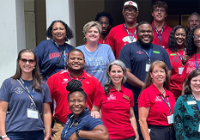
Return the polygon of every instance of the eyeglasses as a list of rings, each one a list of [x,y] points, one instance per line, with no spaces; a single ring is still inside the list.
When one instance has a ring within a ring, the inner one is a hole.
[[[28,62],[30,64],[32,64],[36,61],[32,59],[27,60],[29,59],[21,59],[22,62],[26,64]]]
[[[157,12],[161,11],[159,12],[163,13],[166,11],[164,9],[158,9],[158,8],[153,11]]]
[[[196,35],[193,36],[194,40],[198,40],[200,37],[200,36]]]
[[[132,9],[124,9],[124,12],[128,13],[126,12],[133,13],[134,13],[138,10]]]

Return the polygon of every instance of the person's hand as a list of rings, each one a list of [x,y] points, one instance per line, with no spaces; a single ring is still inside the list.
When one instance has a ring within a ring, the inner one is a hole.
[[[52,135],[56,133],[57,131],[58,133],[58,130],[53,128],[51,130]]]
[[[91,116],[94,118],[100,118],[100,113],[97,111],[91,111]]]
[[[182,59],[182,64],[185,65],[187,61],[192,57],[188,55],[184,55]]]
[[[135,140],[139,140],[139,134],[134,135],[136,136]]]
[[[6,137],[2,140],[10,140],[10,138],[9,137]]]
[[[52,140],[52,139],[51,135],[45,135],[45,136],[44,140]]]
[[[79,138],[76,136],[76,132],[75,132],[70,136],[69,140],[77,140]]]

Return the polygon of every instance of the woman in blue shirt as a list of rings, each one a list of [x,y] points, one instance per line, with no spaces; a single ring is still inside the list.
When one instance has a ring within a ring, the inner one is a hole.
[[[86,140],[90,139],[101,140],[107,140],[109,139],[109,135],[107,130],[100,119],[96,119],[91,117],[89,109],[86,106],[86,102],[87,96],[86,94],[81,87],[82,85],[80,81],[76,80],[71,80],[67,85],[66,89],[70,92],[68,95],[68,97],[69,107],[72,112],[68,117],[67,121],[61,135],[61,139],[64,140]]]

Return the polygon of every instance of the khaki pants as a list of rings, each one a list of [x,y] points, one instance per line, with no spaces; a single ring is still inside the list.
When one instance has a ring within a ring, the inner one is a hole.
[[[61,123],[62,122],[55,121],[54,126],[53,128],[57,131],[54,135],[53,133],[53,140],[60,140],[61,138],[61,134],[65,124]]]

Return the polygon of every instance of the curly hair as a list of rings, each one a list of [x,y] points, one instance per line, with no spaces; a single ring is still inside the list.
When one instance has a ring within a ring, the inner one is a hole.
[[[66,90],[69,91],[68,98],[67,96],[69,102],[69,98],[71,94],[77,91],[81,93],[84,97],[86,103],[87,97],[87,95],[81,87],[82,87],[82,83],[78,80],[76,80],[72,79],[71,81],[67,83]]]
[[[169,50],[174,51],[174,52],[177,51],[177,44],[175,38],[175,33],[179,28],[180,30],[180,28],[185,30],[186,35],[187,37],[188,31],[188,30],[184,27],[180,25],[178,25],[174,27],[171,31],[169,36],[168,45]]]
[[[200,29],[200,27],[197,27],[193,29],[188,33],[186,41],[186,45],[187,55],[190,55],[191,56],[197,52],[197,48],[195,44],[194,45],[194,40],[193,35],[194,37],[194,32],[196,29]]]
[[[72,38],[73,38],[73,32],[72,31],[66,23],[61,20],[57,20],[53,21],[46,31],[46,36],[51,39],[53,39],[52,32],[53,25],[57,22],[58,22],[62,23],[65,28],[66,32],[65,42],[66,41],[67,41]]]
[[[103,16],[107,17],[109,20],[109,25],[112,25],[113,24],[113,20],[112,16],[108,13],[104,11],[99,13],[98,13],[95,18],[95,21],[99,21],[99,18]]]

